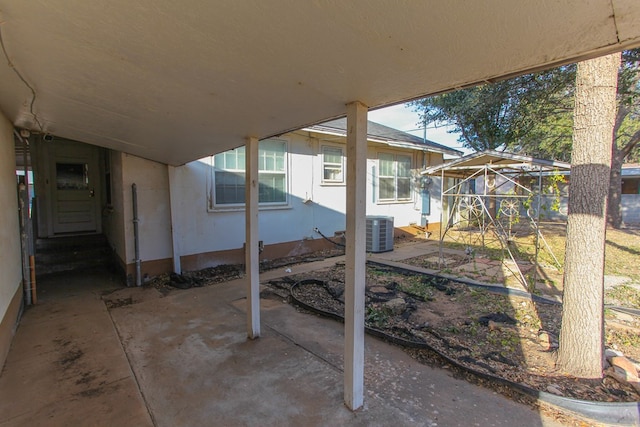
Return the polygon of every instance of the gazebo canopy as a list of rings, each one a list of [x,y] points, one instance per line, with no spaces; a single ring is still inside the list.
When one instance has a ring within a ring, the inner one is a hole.
[[[526,171],[545,172],[560,170],[570,170],[570,164],[565,162],[541,159],[506,152],[502,152],[491,150],[473,153],[455,160],[425,169],[421,174],[425,175],[442,176],[456,178],[466,178],[477,173],[481,169],[488,167],[495,171],[499,171],[503,173]]]

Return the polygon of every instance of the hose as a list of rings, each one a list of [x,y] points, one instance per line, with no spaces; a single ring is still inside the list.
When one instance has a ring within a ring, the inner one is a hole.
[[[313,230],[317,233],[323,238],[328,241],[339,247],[345,247],[345,245],[334,241],[325,236],[317,227]]]

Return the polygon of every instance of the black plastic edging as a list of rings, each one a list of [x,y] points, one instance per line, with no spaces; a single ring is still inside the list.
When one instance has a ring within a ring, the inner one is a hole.
[[[461,283],[473,287],[484,289],[493,293],[511,296],[515,296],[537,302],[558,305],[562,303],[553,299],[532,294],[521,290],[492,285],[465,278],[461,278],[451,275],[422,272],[413,269],[405,268],[396,265],[392,265],[376,260],[368,260],[367,263],[373,265],[377,265],[395,269],[406,273],[426,275]]]
[[[412,348],[430,350],[453,366],[478,377],[482,379],[506,386],[537,399],[545,403],[561,408],[602,423],[635,426],[640,425],[640,402],[624,402],[620,403],[587,401],[560,396],[550,393],[536,390],[532,388],[500,377],[475,370],[459,363],[454,359],[441,352],[437,349],[427,344],[392,336],[380,330],[364,326],[368,334],[378,337],[395,344]],[[344,323],[344,316],[313,307],[297,299],[294,291],[299,285],[310,284],[324,285],[323,281],[315,279],[307,279],[294,283],[290,288],[291,301],[296,305],[312,312]]]
[[[382,266],[399,270],[405,273],[428,275],[439,278],[461,283],[472,287],[481,288],[493,293],[518,297],[536,302],[557,305],[561,305],[561,302],[554,299],[529,293],[525,291],[488,284],[470,279],[457,277],[452,275],[424,272],[395,265],[388,264],[382,261],[376,260],[367,260],[368,264]],[[609,309],[627,314],[640,317],[640,310],[628,307],[617,306],[608,304],[603,307]]]

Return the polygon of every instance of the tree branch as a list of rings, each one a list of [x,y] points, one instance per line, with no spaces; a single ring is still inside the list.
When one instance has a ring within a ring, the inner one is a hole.
[[[635,147],[640,141],[640,129],[633,134],[633,135],[625,145],[625,146],[620,149],[620,153],[621,153],[623,158],[627,156]]]

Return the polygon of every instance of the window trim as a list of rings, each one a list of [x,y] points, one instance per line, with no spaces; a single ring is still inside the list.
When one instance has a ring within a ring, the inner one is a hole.
[[[376,178],[377,182],[377,204],[399,204],[412,203],[414,200],[414,195],[411,186],[412,179],[411,172],[413,170],[414,156],[413,152],[408,154],[388,151],[377,151],[378,173]],[[382,175],[382,169],[380,162],[380,154],[393,156],[393,180],[394,198],[381,198],[381,187],[380,180],[385,178],[388,179],[392,177],[387,175]],[[409,198],[398,198],[398,157],[404,157],[409,159],[409,177],[401,177],[409,180]]]
[[[245,203],[216,203],[216,172],[235,172],[245,174],[245,165],[240,169],[217,169],[215,163],[215,154],[210,157],[210,179],[208,180],[207,197],[207,212],[245,211]],[[285,200],[274,202],[259,202],[259,210],[291,209],[291,199],[290,195],[291,179],[291,159],[289,147],[290,145],[288,138],[270,138],[262,141],[276,141],[284,143],[284,156],[285,154],[284,165],[285,169],[283,172],[273,171],[263,171],[269,174],[278,173],[284,174],[285,194]],[[245,146],[235,148],[245,148]],[[231,151],[236,149],[226,150]]]
[[[320,170],[321,176],[321,185],[332,186],[342,186],[346,185],[346,170],[345,163],[346,159],[345,150],[343,146],[327,144],[322,144],[320,148],[320,160],[321,166]],[[342,179],[338,180],[331,180],[325,179],[325,168],[324,153],[326,148],[340,150],[341,161],[340,163]]]

